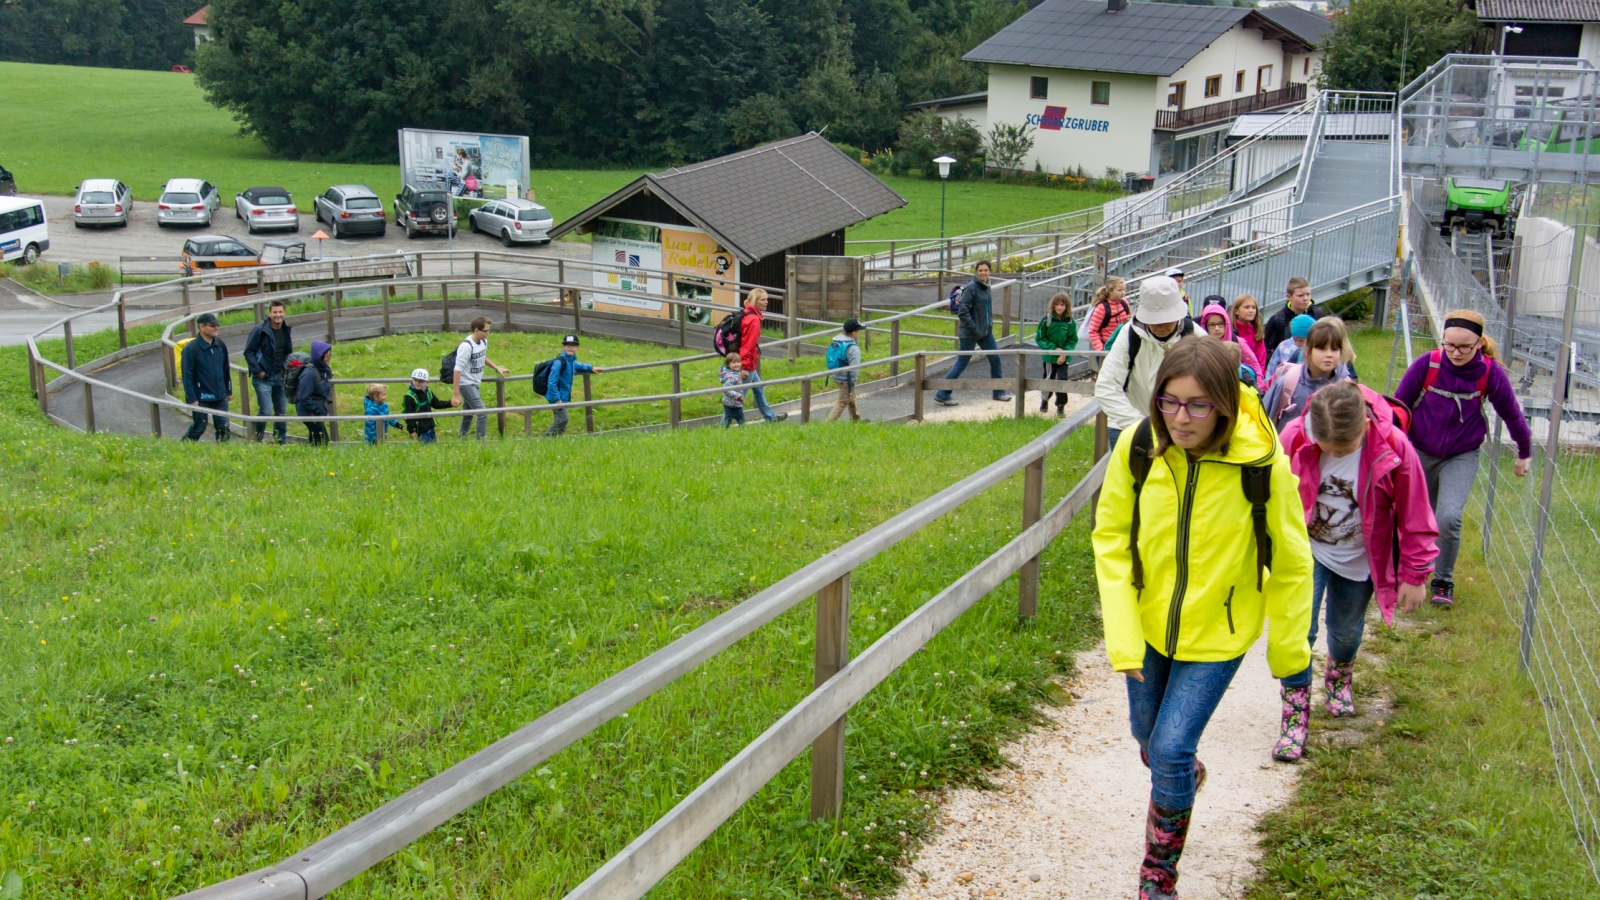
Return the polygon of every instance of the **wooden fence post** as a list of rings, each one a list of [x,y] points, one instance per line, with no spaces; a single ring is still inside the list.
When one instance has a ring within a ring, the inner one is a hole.
[[[1093,449],[1093,462],[1098,463],[1109,451],[1108,440],[1109,436],[1107,416],[1101,411],[1096,413]],[[1095,512],[1097,508],[1099,497],[1099,492],[1097,488],[1090,505],[1090,524],[1091,532],[1095,524]]]
[[[474,276],[481,276],[481,254],[478,250],[473,252],[474,272]],[[478,300],[482,300],[482,286],[481,282],[475,282],[474,298]]]
[[[419,251],[415,256],[415,274],[418,279],[423,278],[423,259],[422,255]],[[417,286],[417,299],[419,306],[424,299],[424,285],[419,282]]]
[[[809,377],[800,383],[801,390],[800,405],[800,420],[802,424],[810,423],[811,414],[811,405],[812,383]]]
[[[1014,354],[1016,362],[1016,389],[1014,399],[1014,412],[1015,418],[1020,419],[1024,418],[1026,413],[1025,391],[1026,379],[1026,363],[1028,356],[1019,351]]]
[[[1003,287],[1002,298],[1002,313],[1003,317],[1002,338],[1009,337],[1011,332],[1012,312],[1012,296],[1013,284],[1008,284]],[[1019,332],[1019,342],[1021,337]]]
[[[335,287],[335,307],[342,311],[343,292],[339,287],[342,283],[338,259],[332,262],[332,276]]]
[[[900,327],[901,319],[897,318],[891,322],[890,347],[890,357],[897,357],[900,353]],[[899,375],[900,364],[898,360],[890,362],[890,377],[895,377]]]
[[[96,430],[92,385],[88,380],[82,381],[85,409],[85,429],[87,434],[94,434]]]
[[[125,300],[119,297],[117,308],[117,324],[119,344],[119,349],[125,350],[128,346],[126,322],[126,307]]]
[[[390,312],[389,304],[391,295],[394,289],[392,286],[380,292],[380,296],[382,308],[382,335],[387,336],[391,333]]]
[[[681,398],[675,397],[669,401],[669,427],[676,429],[681,421]],[[672,383],[671,392],[675,395],[681,393],[681,363],[674,361],[672,365]]]
[[[524,411],[523,415],[524,423],[524,437],[531,437],[533,434],[533,411],[529,409]]]
[[[1023,531],[1039,522],[1043,504],[1045,457],[1042,453],[1039,458],[1028,465],[1025,470],[1022,522]],[[1031,619],[1036,615],[1039,591],[1040,567],[1039,556],[1036,555],[1025,562],[1020,571],[1018,613],[1019,619]]]
[[[330,385],[329,410],[329,415],[338,415],[336,392],[337,392],[337,384]],[[339,440],[339,421],[326,422],[331,442],[337,443]]]
[[[797,299],[785,296],[784,301],[786,320],[785,337],[791,339],[799,334],[799,325],[794,308],[797,304]],[[787,347],[788,361],[792,364],[798,360],[798,341],[791,340]],[[824,270],[824,277],[826,277],[826,264]]]
[[[332,293],[325,295],[325,319],[327,334],[327,341],[330,345],[335,342],[334,302]]]
[[[448,282],[441,282],[441,289],[442,321],[442,331],[448,332],[451,328],[450,321],[450,309],[448,291],[449,286]]]
[[[846,665],[849,657],[848,633],[850,589],[850,573],[846,574],[820,589],[816,596],[816,631],[814,661],[814,687],[819,687]],[[841,716],[822,733],[812,745],[811,765],[811,820],[839,818],[842,807],[844,787],[844,759],[845,717]]]
[[[505,406],[505,379],[503,375],[499,375],[496,380],[496,404],[502,411],[497,414],[497,424],[499,436],[503,438],[505,434],[506,422],[506,414],[503,410]]]
[[[583,372],[583,398],[586,402],[592,400],[591,381],[591,373]],[[585,406],[586,431],[589,433],[595,433],[594,410],[592,406]]]
[[[918,352],[915,358],[913,389],[914,404],[913,419],[918,422],[924,421],[924,394],[926,375],[926,355],[922,352]]]
[[[151,433],[154,437],[158,438],[162,437],[161,408],[158,403],[152,402],[150,405],[150,411]]]
[[[572,303],[574,335],[581,336],[581,291],[574,289],[563,291],[569,294]]]
[[[512,323],[511,304],[511,297],[509,285],[509,281],[503,281],[502,286],[502,294],[504,313],[504,320],[508,332]]]
[[[250,406],[250,380],[249,373],[245,372],[239,372],[238,376],[241,401],[241,412],[248,417],[251,413]]]
[[[67,369],[76,370],[75,357],[75,343],[72,332],[72,322],[68,320],[62,323],[67,361]]]

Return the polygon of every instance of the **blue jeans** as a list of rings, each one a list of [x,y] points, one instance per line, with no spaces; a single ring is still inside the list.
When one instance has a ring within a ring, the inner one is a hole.
[[[206,430],[208,414],[199,411],[192,413],[193,421],[182,440],[197,442]],[[221,442],[229,440],[231,436],[228,420],[224,415],[210,414],[209,417],[214,425],[216,441]],[[216,401],[197,401],[195,405],[211,410],[227,412],[229,402],[225,399]]]
[[[1313,580],[1312,615],[1308,643],[1314,647],[1318,633],[1318,620],[1326,608],[1327,647],[1330,663],[1348,663],[1355,659],[1364,635],[1365,615],[1375,589],[1371,578],[1357,582],[1343,577],[1318,562],[1314,564]],[[1313,668],[1309,665],[1304,671],[1280,680],[1283,686],[1293,688],[1310,686]]]
[[[753,395],[756,406],[763,418],[769,421],[776,419],[776,414],[769,405],[764,392],[764,388],[757,385],[746,390],[746,399]],[[747,383],[755,384],[761,381],[758,369],[754,369],[749,372]]]
[[[417,442],[424,445],[437,443],[437,434],[435,429],[422,432],[418,432],[416,435]]]
[[[735,424],[742,426],[745,422],[744,411],[743,407],[724,405],[723,408],[724,411],[721,425],[725,429]]]
[[[1194,774],[1195,753],[1199,739],[1241,663],[1243,656],[1225,662],[1187,662],[1172,660],[1147,644],[1142,670],[1143,682],[1127,677],[1130,717],[1133,735],[1148,755],[1152,781],[1152,800],[1168,809],[1188,809],[1193,806],[1196,788]]]
[[[257,401],[257,414],[283,416],[288,414],[288,407],[285,390],[281,377],[273,379],[261,380],[251,375],[251,381]],[[287,443],[287,422],[273,422],[272,426],[277,443]],[[267,423],[257,421],[254,429],[256,442],[263,441]]]
[[[998,349],[993,335],[989,334],[975,341],[966,337],[958,337],[958,348],[962,353],[976,349],[991,350]],[[948,380],[960,379],[973,357],[966,355],[958,355],[956,363],[949,369],[945,377]],[[1000,358],[994,354],[987,357],[991,378],[1000,380],[1003,376]],[[950,400],[952,392],[948,390],[941,390],[935,393],[936,400],[945,401]],[[992,394],[994,399],[1003,399],[1005,390],[995,390]]]
[[[1108,426],[1107,431],[1108,440],[1107,445],[1108,451],[1115,448],[1123,429],[1113,428]]]

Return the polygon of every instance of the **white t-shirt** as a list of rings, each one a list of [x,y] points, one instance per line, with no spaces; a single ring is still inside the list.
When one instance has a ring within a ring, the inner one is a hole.
[[[1359,473],[1361,452],[1360,447],[1342,458],[1325,452],[1321,453],[1321,473],[1314,513],[1307,527],[1314,559],[1330,570],[1343,577],[1355,581],[1362,581],[1371,578],[1370,566],[1362,534],[1362,518],[1358,499],[1360,495]]]
[[[480,386],[486,361],[487,341],[475,344],[469,336],[461,342],[456,352],[455,368],[460,374],[460,386]]]

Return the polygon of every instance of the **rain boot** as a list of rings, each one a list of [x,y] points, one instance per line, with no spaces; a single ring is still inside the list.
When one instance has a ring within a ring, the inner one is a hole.
[[[1325,668],[1325,707],[1328,714],[1333,717],[1350,717],[1356,714],[1353,696],[1353,661],[1341,664],[1335,664],[1330,661]]]
[[[1182,854],[1193,808],[1169,809],[1151,800],[1147,816],[1146,853],[1139,872],[1139,900],[1172,900],[1176,897],[1177,865]]]
[[[1296,762],[1302,758],[1308,731],[1310,696],[1309,686],[1294,688],[1280,686],[1280,692],[1283,702],[1280,729],[1280,737],[1272,752],[1275,761]]]

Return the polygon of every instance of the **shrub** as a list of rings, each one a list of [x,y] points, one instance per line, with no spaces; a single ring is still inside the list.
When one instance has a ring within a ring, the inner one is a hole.
[[[991,129],[985,141],[985,155],[987,167],[1004,171],[1018,171],[1022,168],[1023,162],[1033,147],[1035,130],[1033,126],[1024,124],[996,123]]]
[[[932,111],[926,110],[909,115],[902,121],[892,160],[893,174],[904,174],[912,170],[919,170],[925,178],[939,178],[938,166],[932,161],[943,154],[957,160],[951,167],[950,178],[982,177],[984,138],[972,121],[962,118],[944,120]]]

